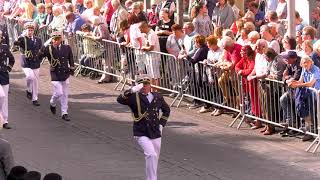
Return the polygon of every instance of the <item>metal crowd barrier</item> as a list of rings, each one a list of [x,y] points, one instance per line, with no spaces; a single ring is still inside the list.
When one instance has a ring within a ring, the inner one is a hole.
[[[185,96],[202,102],[214,107],[228,109],[239,114],[230,125],[231,127],[241,118],[237,126],[238,130],[247,119],[252,119],[276,126],[285,127],[298,132],[303,132],[317,137],[305,151],[310,151],[313,147],[313,153],[319,148],[319,126],[318,119],[320,116],[319,110],[320,106],[319,91],[311,88],[307,89],[310,96],[308,100],[309,106],[305,109],[308,114],[304,114],[296,109],[295,90],[289,88],[281,81],[271,79],[249,80],[238,75],[232,70],[227,71],[218,69],[214,65],[201,62],[194,64],[186,60],[180,60],[169,54],[158,52],[146,52],[129,47],[122,46],[117,42],[106,40],[95,40],[79,34],[71,35],[64,33],[64,43],[69,44],[73,51],[73,56],[75,61],[78,66],[76,70],[76,76],[86,70],[119,78],[115,90],[122,84],[120,91],[129,81],[134,82],[135,76],[142,70],[138,68],[137,63],[142,63],[149,66],[153,63],[158,63],[160,74],[159,85],[153,87],[173,93],[175,98],[171,104],[171,106],[180,98],[176,107],[178,107]],[[7,26],[11,44],[22,32],[22,27],[15,19],[6,19],[6,26]],[[36,35],[41,38],[44,43],[49,39],[47,28],[36,30]],[[307,127],[302,130],[301,127]]]

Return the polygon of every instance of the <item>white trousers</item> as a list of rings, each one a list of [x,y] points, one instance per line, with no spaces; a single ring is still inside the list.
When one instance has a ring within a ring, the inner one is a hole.
[[[26,76],[27,86],[27,91],[32,93],[32,101],[34,101],[38,100],[38,96],[39,82],[39,67],[38,69],[22,68]]]
[[[55,107],[56,106],[58,101],[60,101],[61,109],[61,115],[68,114],[68,89],[69,79],[65,80],[67,81],[53,81],[51,82],[53,86],[53,94],[50,101],[50,104]]]
[[[138,143],[143,150],[144,151],[146,166],[146,180],[157,180],[157,170],[159,157],[160,153],[161,145],[161,138],[153,139],[151,139],[145,136],[141,136],[136,138]]]
[[[3,120],[3,123],[8,123],[8,98],[9,84],[7,85],[0,85],[0,112],[2,116]]]

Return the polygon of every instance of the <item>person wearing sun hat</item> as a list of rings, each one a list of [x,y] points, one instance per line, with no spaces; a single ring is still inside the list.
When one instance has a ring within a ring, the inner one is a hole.
[[[68,114],[68,96],[69,76],[74,74],[75,67],[73,57],[72,50],[70,46],[62,43],[62,34],[60,31],[56,31],[51,34],[51,43],[47,46],[42,49],[41,58],[47,57],[50,64],[50,68],[51,82],[53,86],[53,94],[50,101],[50,109],[53,114],[56,114],[56,106],[59,100],[61,105],[61,109],[62,119],[66,121],[70,121]]]
[[[132,112],[133,120],[133,135],[137,142],[143,150],[145,155],[146,167],[146,180],[153,180],[157,179],[157,169],[161,146],[161,142],[162,130],[164,126],[165,126],[170,114],[170,108],[163,98],[159,93],[155,92],[151,92],[151,77],[145,74],[137,76],[136,81],[137,85],[126,91],[122,94],[118,96],[117,101],[118,103],[129,106]],[[162,113],[160,117],[160,115],[160,109]]]
[[[20,48],[21,54],[21,59],[20,57],[22,69],[26,76],[27,86],[26,94],[28,99],[32,100],[32,104],[35,106],[41,106],[38,102],[39,77],[39,70],[41,62],[39,58],[39,52],[43,45],[41,39],[35,36],[34,35],[35,24],[32,22],[26,22],[24,25],[25,32],[19,37],[17,41],[14,42],[14,45],[18,46]]]

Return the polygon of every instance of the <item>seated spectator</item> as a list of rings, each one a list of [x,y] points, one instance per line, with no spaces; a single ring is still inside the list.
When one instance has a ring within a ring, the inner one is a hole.
[[[82,14],[86,9],[84,5],[84,1],[83,3],[84,0],[76,0],[75,7],[75,12],[79,14]]]
[[[181,50],[183,50],[182,47],[183,41],[185,36],[180,25],[174,24],[176,25],[173,25],[171,29],[172,29],[173,34],[170,35],[167,40],[166,45],[167,52],[172,55],[176,57],[178,57]]]
[[[308,56],[307,57],[306,55],[301,58],[301,62],[302,70],[300,79],[298,81],[296,80],[293,81],[288,84],[290,88],[306,88],[311,87],[317,89],[315,90],[320,90],[320,69],[316,66],[313,63],[312,59]],[[297,99],[295,100],[299,100],[296,104],[297,111],[299,116],[304,119],[306,124],[306,128],[311,132],[311,127],[313,123],[312,119],[315,118],[314,111],[313,112],[314,101],[315,95],[310,90],[304,89],[300,89],[300,93],[305,94],[303,95],[308,96],[310,97],[306,97],[300,96],[300,99],[295,98]],[[302,139],[302,141],[307,141],[313,139],[313,136],[310,135],[306,133]],[[301,99],[303,98],[308,98],[305,100]],[[305,105],[301,105],[302,102]],[[297,98],[297,93],[296,96]]]
[[[46,174],[43,179],[44,180],[62,180],[62,176],[56,173],[48,173],[50,174]]]
[[[250,44],[249,41],[248,34],[249,36],[249,31],[246,29],[242,29],[241,32],[240,36],[237,40],[237,43],[243,46],[245,45],[249,45]]]
[[[302,35],[301,33],[302,39],[304,41],[309,40],[313,41],[312,42],[313,45],[316,41],[315,36],[316,38],[316,33],[317,33],[315,28],[311,26],[305,26],[302,31]]]
[[[41,174],[37,171],[30,171],[26,173],[24,177],[24,180],[41,180]]]
[[[229,37],[233,39],[235,39],[234,36],[233,32],[231,31],[233,30],[228,29],[224,29],[223,32],[223,37]]]
[[[261,11],[259,11],[259,4],[255,2],[251,2],[250,4],[249,2],[249,10],[254,13],[255,19],[254,18],[254,23],[256,27],[256,30],[259,31],[259,27],[263,24],[264,20],[264,13]]]
[[[24,177],[27,172],[28,172],[26,168],[22,166],[16,166],[11,169],[9,174],[8,175],[6,180],[24,180]]]
[[[318,7],[313,9],[312,12],[311,19],[312,17],[312,26],[315,27],[316,31],[317,29],[316,38],[319,39],[320,39],[320,8],[318,5]]]
[[[81,65],[90,67],[90,62],[92,59],[90,55],[91,55],[94,47],[94,40],[93,42],[90,38],[91,34],[91,29],[89,24],[85,24],[81,26],[81,32],[77,31],[77,35],[78,34],[85,36],[83,39],[83,53],[80,58],[80,63]]]
[[[282,37],[285,35],[286,31],[286,29],[284,25],[280,22],[276,12],[274,11],[270,11],[267,13],[266,22],[267,23],[276,23],[277,29],[276,27],[278,35]]]
[[[213,33],[213,28],[210,17],[207,14],[208,9],[207,8],[205,4],[206,3],[200,3],[199,5],[195,7],[195,10],[196,16],[193,20],[192,23],[193,23],[195,28],[195,32],[206,37]]]
[[[36,18],[35,17],[34,22],[37,26],[38,28],[45,20],[46,15],[45,12],[45,5],[43,3],[39,3],[38,5],[37,3],[37,11],[38,9],[37,13],[38,11]]]
[[[302,55],[307,55],[311,57],[312,51],[313,53],[313,47],[312,42],[311,40],[307,40],[303,42],[302,45],[302,51],[298,52],[298,54],[301,58]]]
[[[67,26],[66,32],[68,32],[70,36],[70,34],[75,34],[77,30],[78,31],[81,30],[81,27],[84,23],[85,25],[85,22],[80,16],[75,14],[71,12],[69,12],[66,14]]]
[[[268,46],[272,48],[279,54],[280,52],[280,46],[279,42],[275,38],[271,32],[271,27],[268,25],[263,25],[260,29],[260,33],[263,39],[264,39],[268,42]]]
[[[296,49],[297,51],[301,51],[302,49],[302,45],[303,41],[302,36],[302,32],[298,31],[296,33]]]
[[[148,14],[148,19],[149,25],[154,31],[159,20],[159,18],[156,12],[156,9],[157,5],[155,4],[153,4],[151,8],[151,10]]]

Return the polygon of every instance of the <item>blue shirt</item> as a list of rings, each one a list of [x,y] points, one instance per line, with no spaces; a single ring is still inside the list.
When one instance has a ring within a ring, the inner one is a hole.
[[[320,90],[320,70],[317,66],[313,65],[312,66],[308,72],[307,70],[303,68],[301,75],[301,76],[303,79],[304,83],[309,82],[315,80],[316,80],[315,85],[314,83],[313,88],[318,89],[316,90]]]
[[[76,16],[74,21],[70,23],[68,23],[67,32],[69,32],[76,33],[74,32],[79,31],[81,30],[81,26],[86,22],[80,17],[81,16],[75,15]]]

